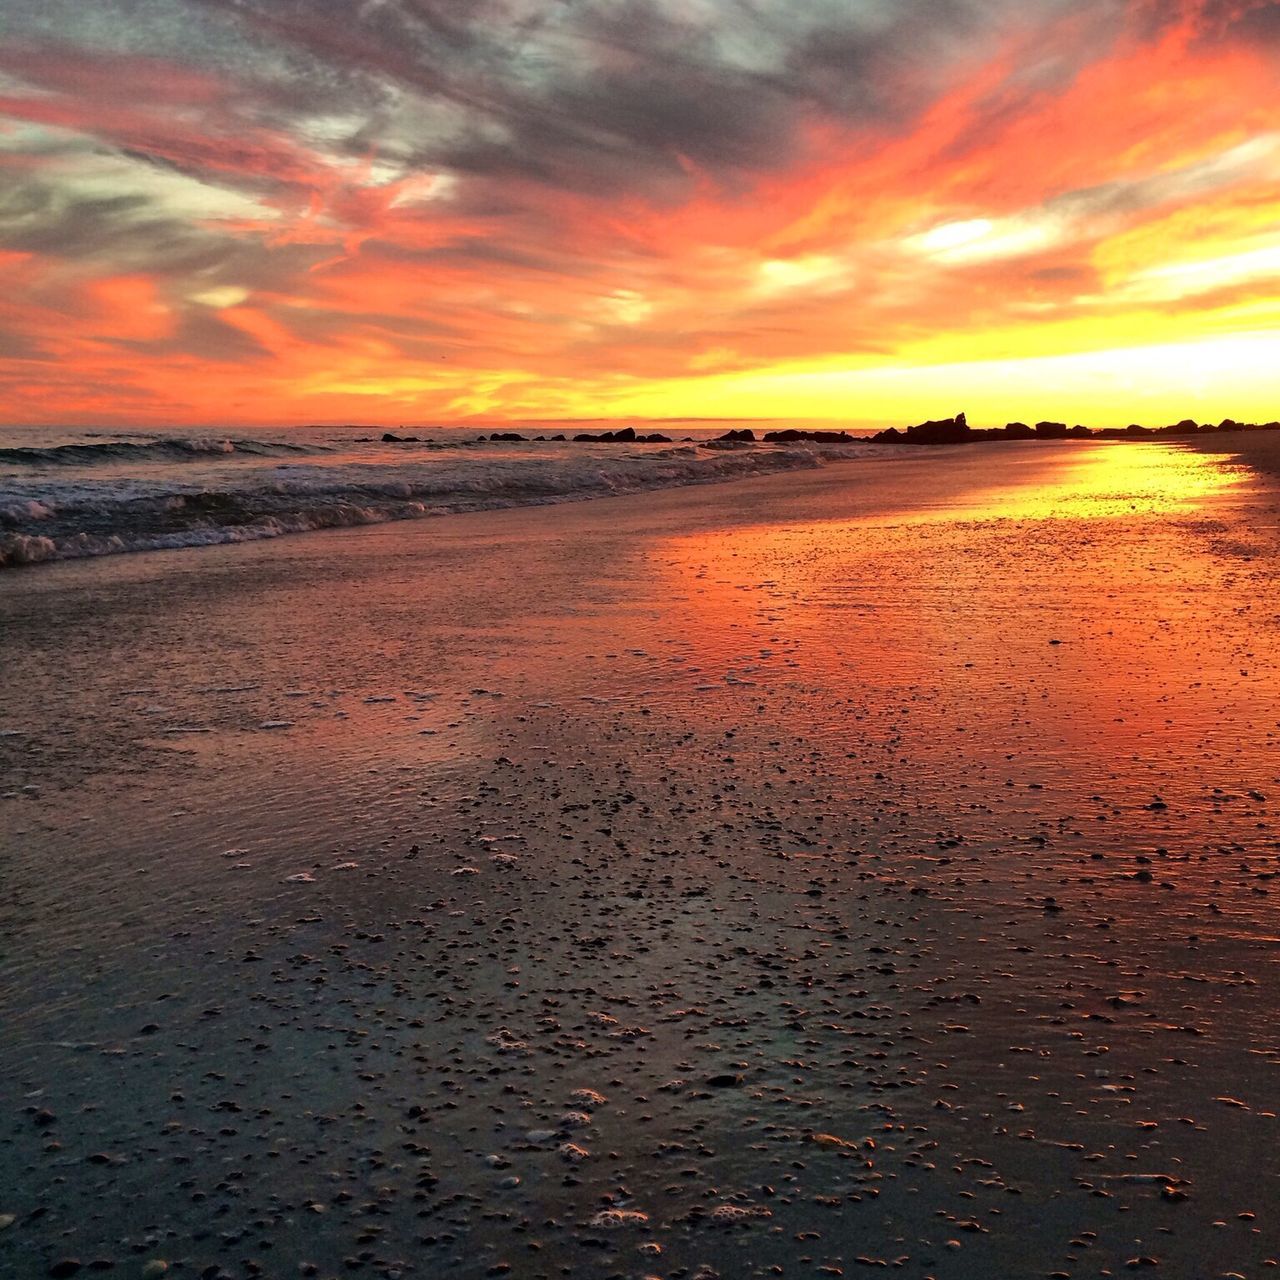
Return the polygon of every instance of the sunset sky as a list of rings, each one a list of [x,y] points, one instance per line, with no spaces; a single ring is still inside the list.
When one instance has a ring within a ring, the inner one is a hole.
[[[0,422],[139,423],[413,422],[583,417],[788,417],[900,423],[966,410],[977,424],[1052,417],[1095,424],[1280,416],[1280,4],[1257,0],[43,0],[5,0],[0,23]]]

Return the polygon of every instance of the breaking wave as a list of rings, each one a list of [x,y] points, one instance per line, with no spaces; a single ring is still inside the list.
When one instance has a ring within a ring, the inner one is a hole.
[[[260,441],[224,438],[191,438],[175,437],[141,442],[119,441],[67,444],[45,447],[0,447],[0,464],[23,467],[76,466],[86,467],[111,462],[142,462],[207,461],[211,455],[222,457],[239,454],[258,458],[324,452],[322,447],[276,441]]]
[[[197,488],[170,483],[139,488],[140,482],[54,485],[0,493],[0,568],[123,552],[204,546],[264,539],[304,531],[361,525],[459,512],[556,503],[821,467],[827,451],[809,446],[759,447],[735,452],[688,446],[603,455],[573,452],[512,459],[475,456],[443,466],[291,466],[253,475],[244,485],[229,484],[220,472],[219,487]]]

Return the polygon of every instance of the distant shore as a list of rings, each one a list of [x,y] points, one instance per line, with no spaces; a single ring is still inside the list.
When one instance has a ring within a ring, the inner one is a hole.
[[[1280,431],[1280,421],[1248,423],[1226,418],[1217,423],[1200,423],[1192,418],[1154,428],[1135,423],[1124,427],[1091,428],[1086,425],[1044,420],[1031,424],[1015,420],[999,428],[977,428],[970,426],[963,411],[950,418],[928,421],[901,429],[893,427],[859,436],[843,429],[781,428],[758,433],[752,427],[732,428],[710,440],[671,436],[658,432],[639,432],[631,426],[594,433],[587,432],[528,435],[517,431],[500,431],[479,435],[475,442],[534,443],[552,442],[642,444],[698,443],[704,445],[788,444],[805,442],[827,444],[858,443],[933,445],[1022,440],[1103,439],[1148,440]],[[380,437],[362,438],[387,443],[432,443],[431,437],[385,431]]]

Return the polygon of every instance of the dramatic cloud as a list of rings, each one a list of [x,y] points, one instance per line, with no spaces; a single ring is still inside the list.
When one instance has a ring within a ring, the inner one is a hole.
[[[286,420],[768,413],[904,419],[950,408],[956,367],[998,369],[1002,388],[976,406],[995,415],[1040,387],[1039,360],[1080,356],[1079,416],[1101,414],[1116,352],[1238,342],[1242,352],[1280,327],[1280,3],[1241,0],[814,0],[799,6],[772,0],[451,0],[11,0],[0,58],[0,258],[10,282],[0,303],[0,384],[11,420],[160,419]],[[1206,412],[1275,416],[1276,375],[1216,359],[1231,384],[1200,378]],[[1190,385],[1175,365],[1166,387],[1133,388],[1157,413]]]

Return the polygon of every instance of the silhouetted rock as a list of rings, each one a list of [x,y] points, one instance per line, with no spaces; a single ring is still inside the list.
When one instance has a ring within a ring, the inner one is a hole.
[[[789,428],[775,431],[766,432],[763,438],[765,442],[778,443],[812,442],[819,443],[852,443],[856,438],[843,431],[825,430],[806,430]]]
[[[744,429],[731,429],[716,439],[722,440],[733,441],[754,442],[756,438],[754,431],[751,429],[742,428]]]
[[[934,420],[908,427],[905,436],[906,443],[934,445],[970,442],[973,435],[967,423],[966,415],[962,412],[950,419]]]
[[[381,438],[382,442],[395,443],[418,442],[418,437],[414,436],[399,436],[392,432],[388,431],[383,434]]]
[[[507,432],[505,433],[493,433],[489,436],[490,441],[507,442],[525,442],[526,438],[522,434],[514,432]]]
[[[634,428],[627,427],[614,431],[608,431],[596,434],[588,433],[579,433],[573,437],[574,441],[581,442],[632,443],[638,439]]]
[[[1132,423],[1125,428],[1113,427],[1093,429],[1081,424],[1068,427],[1065,423],[1046,421],[1037,423],[1034,428],[1020,421],[1010,422],[1004,428],[984,429],[969,428],[964,413],[955,418],[926,422],[906,429],[905,433],[893,427],[883,430],[868,438],[873,443],[947,444],[968,442],[1038,439],[1145,439],[1219,432],[1280,430],[1280,422],[1253,424],[1226,418],[1216,425],[1198,424],[1192,418],[1155,429]],[[765,440],[811,438],[815,433],[791,432],[766,434]]]

